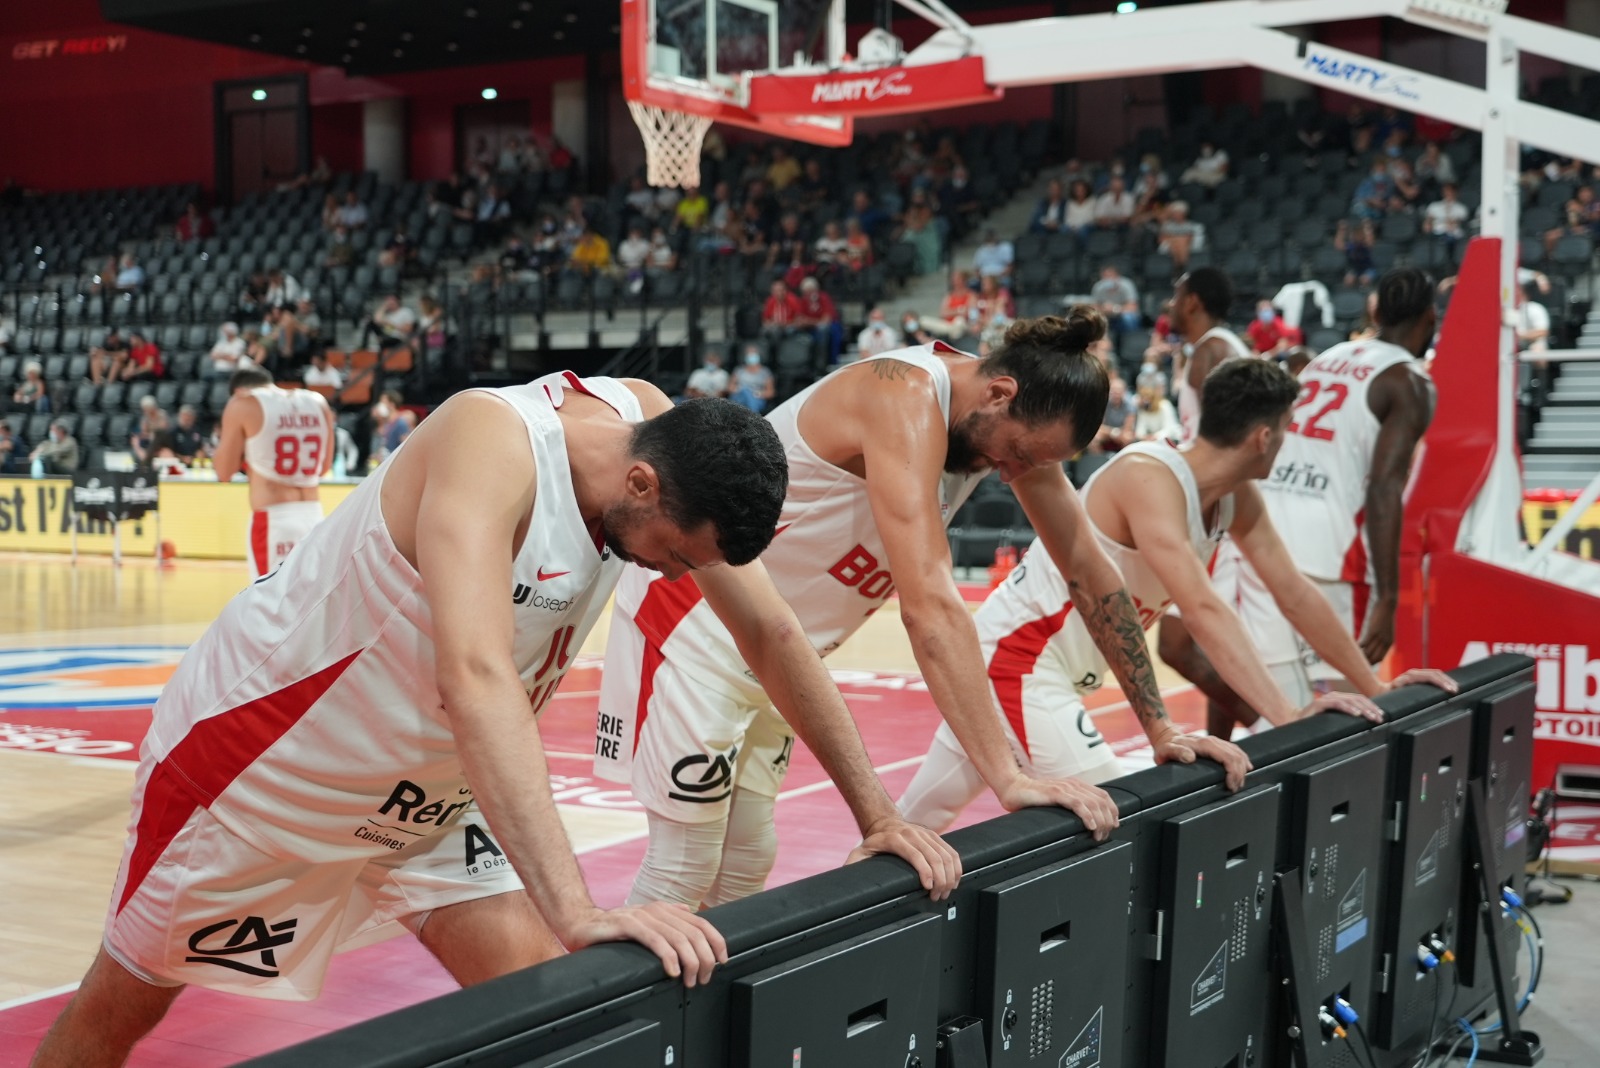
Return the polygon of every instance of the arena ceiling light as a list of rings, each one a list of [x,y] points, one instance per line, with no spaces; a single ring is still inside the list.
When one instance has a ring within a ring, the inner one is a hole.
[[[267,100],[267,90],[258,88],[252,91],[251,96],[252,100],[259,102]]]
[[[1136,12],[1138,8],[1138,4],[1132,0],[1123,0],[1116,5],[1115,12],[1122,15],[1129,14]]]
[[[484,100],[493,100],[497,98],[498,94],[497,89],[490,87],[486,87],[481,90],[481,95]]]

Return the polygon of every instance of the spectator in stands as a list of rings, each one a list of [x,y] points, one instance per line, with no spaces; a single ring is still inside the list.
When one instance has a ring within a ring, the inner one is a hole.
[[[936,188],[936,199],[939,212],[945,223],[946,239],[952,234],[958,236],[970,231],[983,211],[983,205],[971,180],[970,173],[966,166],[958,163],[951,170],[948,179]]]
[[[294,308],[306,295],[304,288],[296,278],[280,268],[273,268],[267,273],[265,289],[262,298],[262,303],[267,307],[279,307]],[[404,229],[402,225],[397,233]]]
[[[1080,180],[1090,184],[1092,189],[1093,179],[1089,169],[1078,158],[1071,158],[1063,165],[1059,178],[1070,192],[1072,185]]]
[[[904,346],[925,345],[935,341],[934,336],[926,330],[915,312],[907,310],[902,313],[900,328],[900,334],[904,340]]]
[[[1390,175],[1394,188],[1394,194],[1391,200],[1390,211],[1415,212],[1422,204],[1423,190],[1422,185],[1415,177],[1410,163],[1402,157],[1390,160]]]
[[[673,228],[691,231],[699,230],[705,223],[711,211],[710,205],[704,194],[698,186],[691,186],[685,189],[683,197],[678,202],[673,212]]]
[[[13,475],[22,473],[26,470],[23,460],[25,445],[14,433],[9,423],[0,420],[0,475]]]
[[[1547,255],[1551,253],[1559,240],[1565,236],[1585,236],[1600,239],[1600,199],[1590,184],[1578,187],[1563,207],[1563,224],[1546,232],[1544,238]]]
[[[0,309],[0,353],[8,353],[15,336],[16,324],[15,318]]]
[[[1214,189],[1228,178],[1230,160],[1227,152],[1209,140],[1201,140],[1198,157],[1182,174],[1180,180],[1186,183],[1190,182]]]
[[[671,272],[678,267],[678,255],[665,228],[658,224],[652,232],[647,260],[647,265],[651,272],[658,273]]]
[[[727,393],[729,380],[728,372],[722,368],[723,355],[719,348],[708,348],[703,357],[702,365],[690,374],[684,390],[684,398],[690,399],[723,397]]]
[[[627,236],[617,246],[616,259],[631,293],[637,294],[643,290],[645,270],[651,251],[651,243],[645,238],[642,223],[636,222],[629,227]]]
[[[858,224],[862,232],[869,238],[875,235],[880,227],[888,222],[889,216],[874,203],[870,195],[864,190],[859,190],[853,195],[851,213],[847,221],[853,221]]]
[[[271,361],[266,347],[262,340],[261,331],[258,327],[248,327],[241,331],[245,349],[245,355],[241,362],[262,366],[268,365]]]
[[[273,372],[275,377],[285,377],[290,368],[301,361],[306,354],[309,346],[296,317],[287,307],[273,306],[268,309],[261,328],[261,339],[264,352],[267,358],[266,366]]]
[[[175,227],[176,236],[179,241],[188,242],[202,240],[215,235],[215,224],[209,215],[201,211],[199,204],[191,200],[187,205],[184,215],[180,217]]]
[[[146,284],[147,276],[144,267],[138,263],[133,253],[127,252],[120,257],[113,287],[116,292],[128,294],[141,292]]]
[[[1029,225],[1030,232],[1042,234],[1051,234],[1064,231],[1067,227],[1066,214],[1068,202],[1061,183],[1057,178],[1048,181],[1046,193],[1037,206]]]
[[[29,457],[30,463],[36,464],[44,475],[71,475],[79,466],[80,453],[78,441],[68,432],[67,423],[57,419],[50,425],[48,438],[34,448]]]
[[[1140,326],[1139,297],[1137,288],[1131,280],[1121,276],[1116,264],[1107,264],[1102,268],[1100,279],[1091,290],[1091,302],[1099,309],[1114,333],[1136,329]]]
[[[413,413],[401,407],[402,395],[396,390],[385,390],[374,403],[369,411],[373,429],[369,454],[374,461],[379,463],[401,445],[414,427],[416,419]]]
[[[24,376],[13,392],[13,410],[42,414],[51,412],[51,400],[43,374],[42,365],[36,360],[29,360],[24,366]]]
[[[1279,361],[1286,370],[1296,378],[1317,355],[1311,349],[1303,345],[1290,347],[1279,355]]]
[[[559,225],[553,215],[547,214],[542,217],[536,230],[527,262],[528,268],[547,276],[556,272],[566,262],[567,246],[563,243]]]
[[[362,348],[368,347],[370,339],[376,337],[380,349],[407,343],[413,338],[417,323],[416,313],[403,305],[398,293],[388,293],[364,325],[361,340]]]
[[[902,341],[897,331],[887,323],[885,314],[881,306],[874,306],[869,313],[867,323],[857,338],[858,357],[864,359],[902,347]]]
[[[1063,228],[1078,237],[1081,243],[1096,227],[1096,213],[1097,202],[1093,195],[1089,182],[1081,178],[1072,182],[1069,188],[1069,194],[1064,215]]]
[[[1120,175],[1114,175],[1109,181],[1107,188],[1096,200],[1095,209],[1095,225],[1102,229],[1121,229],[1127,227],[1137,208],[1137,203],[1132,193],[1127,190],[1124,180]]]
[[[175,424],[171,429],[168,440],[173,454],[185,463],[191,463],[197,457],[206,455],[209,451],[203,436],[198,429],[198,413],[193,405],[184,405],[179,408]]]
[[[586,276],[609,271],[612,266],[612,257],[609,242],[592,227],[586,224],[580,238],[573,247],[568,261],[575,270]]]
[[[1013,270],[1015,255],[1012,243],[1001,239],[997,231],[991,227],[985,230],[983,243],[978,246],[973,255],[973,269],[980,283],[982,278],[992,276],[1005,283],[1009,283]]]
[[[1140,174],[1133,191],[1135,199],[1135,211],[1130,220],[1130,226],[1141,227],[1153,224],[1158,228],[1165,216],[1168,203],[1167,195],[1160,181],[1160,175],[1153,172],[1145,172]]]
[[[849,245],[836,221],[831,220],[824,224],[823,233],[813,244],[812,257],[819,272],[826,278],[833,278],[848,268]]]
[[[763,412],[776,394],[775,380],[771,371],[763,365],[759,349],[752,347],[746,351],[739,367],[734,371],[729,384],[728,399],[757,413]]]
[[[154,381],[164,376],[164,362],[160,348],[141,331],[134,331],[130,334],[128,355],[116,377],[123,381]]]
[[[818,279],[808,276],[801,281],[799,298],[800,314],[796,322],[797,327],[812,330],[819,350],[827,353],[829,365],[837,362],[842,349],[843,329],[837,309],[829,294],[822,289]]]
[[[852,271],[860,271],[874,262],[873,248],[870,236],[865,232],[856,218],[849,218],[845,225],[845,233],[847,264]]]
[[[316,351],[311,355],[310,364],[302,373],[302,383],[308,387],[330,387],[336,391],[344,385],[344,374],[330,364],[326,351]]]
[[[981,336],[996,322],[1011,322],[1016,316],[1014,301],[1009,291],[1001,286],[999,278],[993,274],[980,279],[978,292],[974,295],[968,307],[968,333]]]
[[[801,228],[799,216],[792,211],[783,215],[767,249],[766,269],[782,272],[791,286],[797,286],[809,263],[810,247],[807,236]]]
[[[1456,184],[1447,181],[1441,188],[1441,198],[1427,207],[1424,219],[1424,230],[1441,243],[1454,261],[1458,243],[1466,237],[1467,225],[1470,215],[1469,208],[1458,199]]]
[[[325,195],[321,211],[321,220],[322,228],[330,233],[338,227],[338,215],[340,208],[340,202],[336,194],[330,192]]]
[[[474,218],[474,240],[481,245],[488,245],[499,241],[511,225],[511,207],[504,187],[497,183],[491,183],[476,207]]]
[[[1138,399],[1134,410],[1131,437],[1133,441],[1147,441],[1158,440],[1177,442],[1181,437],[1182,429],[1173,404],[1165,395],[1165,390],[1152,381],[1140,384],[1137,391]]]
[[[339,225],[333,229],[327,252],[322,265],[327,268],[347,267],[354,261],[355,252],[347,229]]]
[[[1369,172],[1356,188],[1351,205],[1351,214],[1360,220],[1381,220],[1389,211],[1395,196],[1395,185],[1386,159],[1377,156],[1372,161]]]
[[[795,186],[798,197],[798,206],[804,212],[815,213],[832,199],[832,187],[819,159],[812,157],[805,162],[802,175]]]
[[[230,321],[222,324],[219,331],[219,338],[208,353],[211,363],[209,376],[215,378],[227,378],[241,366],[241,361],[245,359],[245,345],[236,323]]]
[[[123,364],[127,357],[128,346],[118,327],[112,326],[100,345],[90,348],[90,379],[96,385],[116,380],[121,372]]]
[[[1402,150],[1409,139],[1413,124],[1410,117],[1393,106],[1386,106],[1381,109],[1374,126],[1373,142],[1377,144],[1383,145],[1386,153],[1397,156],[1398,152],[1390,153],[1391,148]]]
[[[1256,314],[1248,329],[1247,333],[1256,353],[1264,357],[1276,357],[1288,349],[1301,344],[1303,339],[1300,331],[1286,323],[1270,300],[1257,300]]]
[[[332,171],[326,156],[318,155],[315,159],[313,168],[278,186],[278,191],[286,191],[319,185],[325,185],[332,179]]]
[[[770,340],[777,341],[793,332],[801,315],[801,304],[782,279],[771,282],[770,292],[762,310],[762,334]]]
[[[1551,326],[1549,312],[1543,304],[1527,298],[1524,288],[1520,285],[1516,287],[1517,307],[1516,337],[1519,352],[1542,353],[1548,351]],[[1546,365],[1542,361],[1533,365],[1541,369]]]
[[[505,137],[502,141],[496,161],[496,168],[501,174],[514,175],[521,172],[524,166],[524,153],[522,140],[513,134]]]
[[[959,339],[970,331],[977,333],[975,295],[966,272],[957,270],[951,273],[949,289],[942,299],[937,318],[929,318],[923,325],[928,332],[952,341]]]
[[[422,357],[430,369],[437,366],[448,343],[448,327],[442,305],[430,295],[422,295],[418,302],[418,321],[413,336],[420,341],[422,348]]]
[[[1309,169],[1315,167],[1317,157],[1329,142],[1327,121],[1321,111],[1316,109],[1309,109],[1303,112],[1296,128],[1296,139],[1304,151],[1304,165]]]
[[[417,252],[416,245],[405,222],[397,222],[389,240],[379,254],[378,260],[379,266],[404,269],[414,260]]]
[[[356,190],[352,189],[345,194],[343,202],[336,211],[334,216],[336,225],[344,227],[348,231],[363,229],[369,224],[369,213],[365,204],[361,202]]]
[[[1365,340],[1376,337],[1378,332],[1378,325],[1376,320],[1377,294],[1375,290],[1368,293],[1364,307],[1363,315],[1349,335],[1349,341]]]
[[[1334,238],[1334,247],[1346,255],[1346,271],[1343,280],[1345,286],[1370,285],[1375,279],[1377,273],[1372,251],[1377,239],[1376,227],[1371,219],[1363,219],[1355,229],[1351,228],[1348,221],[1342,219],[1337,225]]]
[[[457,172],[452,172],[448,178],[435,183],[430,187],[426,201],[426,211],[429,219],[444,217],[453,218],[462,201],[463,189],[461,175]]]
[[[295,317],[299,324],[300,330],[306,340],[306,352],[316,352],[321,350],[325,344],[322,334],[322,322],[314,304],[310,299],[300,299],[295,308]]]
[[[770,164],[765,173],[766,180],[773,190],[781,193],[801,177],[802,170],[800,164],[788,151],[784,144],[773,144]]]
[[[158,434],[169,432],[171,424],[169,417],[161,409],[152,395],[145,395],[140,401],[140,418],[134,432],[129,438],[129,447],[138,462],[143,463],[149,459],[153,451],[153,445]]]
[[[630,224],[637,220],[643,220],[646,224],[653,222],[658,212],[654,191],[648,187],[643,177],[636,174],[629,179],[628,191],[624,197],[625,213],[625,221]]]
[[[1204,243],[1204,226],[1188,218],[1188,204],[1181,200],[1176,200],[1167,206],[1158,230],[1159,249],[1169,255],[1176,269],[1180,273],[1187,268],[1191,252]]]
[[[920,274],[930,274],[938,271],[942,258],[942,240],[931,197],[924,189],[917,189],[912,192],[909,203],[904,211],[898,240],[912,246],[916,251],[916,271]]]
[[[732,227],[737,249],[741,255],[752,257],[762,256],[769,253],[769,236],[761,201],[753,196],[748,196],[742,205],[737,222]],[[771,267],[771,257],[767,256],[767,265]]]
[[[1348,107],[1342,124],[1345,144],[1352,162],[1367,154],[1373,148],[1376,128],[1369,112],[1360,102],[1353,100]]]
[[[1429,141],[1413,165],[1414,176],[1428,189],[1440,192],[1445,185],[1456,185],[1457,179],[1452,159],[1441,151],[1440,145],[1435,141]]]
[[[1114,373],[1110,379],[1107,407],[1099,429],[1088,447],[1088,451],[1102,453],[1113,453],[1136,440],[1134,436],[1135,404],[1129,399],[1126,382]]]
[[[711,231],[725,232],[738,216],[738,210],[732,199],[731,190],[728,182],[719,180],[714,187],[707,222]]]

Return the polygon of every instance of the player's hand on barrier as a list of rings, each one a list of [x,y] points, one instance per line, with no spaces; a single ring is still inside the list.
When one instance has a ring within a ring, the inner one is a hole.
[[[1106,841],[1120,822],[1116,805],[1105,791],[1096,786],[1072,779],[1037,779],[1019,773],[1004,791],[995,791],[1003,806],[1010,812],[1029,807],[1057,806],[1065,808],[1077,815],[1098,842]]]
[[[1336,691],[1324,694],[1318,697],[1302,710],[1299,718],[1304,718],[1324,712],[1337,712],[1369,720],[1375,723],[1383,723],[1384,715],[1381,709],[1370,699],[1360,694]]]
[[[1388,689],[1392,690],[1411,685],[1428,685],[1452,694],[1460,692],[1458,683],[1444,672],[1438,669],[1426,668],[1414,668],[1403,673],[1388,684]]]
[[[683,979],[685,986],[692,987],[708,981],[716,964],[726,962],[728,958],[726,943],[720,933],[708,922],[684,904],[653,902],[642,906],[628,906],[610,910],[595,909],[591,915],[575,924],[562,940],[571,951],[601,942],[635,941],[657,955],[669,977]]]
[[[846,863],[854,863],[873,855],[888,854],[906,861],[917,873],[922,886],[935,901],[946,899],[959,883],[962,872],[960,855],[938,834],[930,829],[895,817],[880,819],[868,827],[862,842],[850,853]]]
[[[1237,791],[1243,787],[1246,775],[1253,765],[1244,751],[1230,741],[1205,735],[1185,735],[1174,728],[1153,743],[1156,763],[1193,763],[1197,757],[1211,760],[1223,766],[1228,791]]]

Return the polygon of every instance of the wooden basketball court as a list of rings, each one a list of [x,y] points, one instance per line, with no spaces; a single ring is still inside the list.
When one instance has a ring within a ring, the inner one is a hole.
[[[24,1064],[96,952],[128,820],[137,749],[156,695],[184,650],[249,579],[243,564],[182,561],[169,570],[140,559],[116,570],[106,559],[0,555],[0,780],[6,787],[0,818],[0,963],[0,1068]],[[262,1001],[189,989],[130,1063],[142,1066],[210,1066],[231,1064],[449,991],[453,982],[408,936],[337,957],[321,998],[307,1003]],[[627,791],[593,777],[590,760],[604,626],[602,622],[541,721],[557,802],[598,903],[611,906],[623,901],[644,849],[645,815]],[[829,661],[891,795],[898,796],[916,769],[938,722],[892,602]],[[786,882],[840,864],[857,839],[844,803],[810,755],[798,746],[777,813],[781,845],[772,883]],[[1090,702],[1102,732],[1132,768],[1149,762],[1137,724],[1113,686]],[[1164,674],[1173,716],[1191,728],[1201,719],[1199,696]],[[998,804],[985,796],[963,818],[970,823],[999,814]]]

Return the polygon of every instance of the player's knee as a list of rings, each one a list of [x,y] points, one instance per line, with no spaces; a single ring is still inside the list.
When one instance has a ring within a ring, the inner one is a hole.
[[[775,863],[778,841],[773,813],[775,799],[746,789],[736,789],[730,814],[726,841],[717,878],[706,901],[708,905],[720,904],[750,896],[762,890]]]
[[[628,898],[628,905],[640,905],[660,901],[683,904],[696,909],[706,903],[720,869],[727,827],[727,817],[702,823],[685,823],[649,813],[649,842],[645,856]]]

